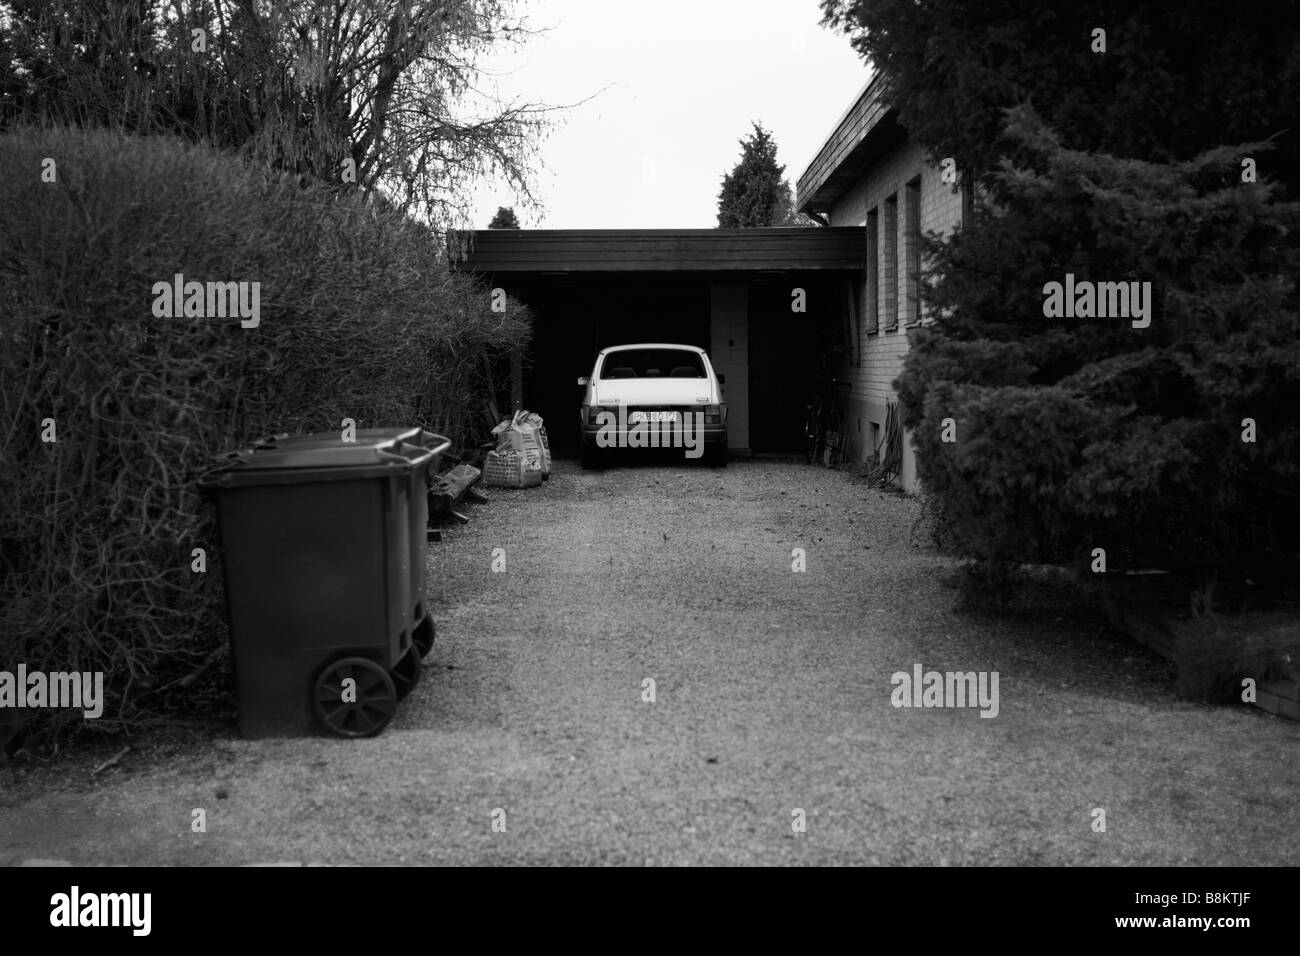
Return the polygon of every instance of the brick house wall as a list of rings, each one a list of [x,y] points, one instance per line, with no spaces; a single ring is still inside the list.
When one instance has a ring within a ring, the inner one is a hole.
[[[963,202],[959,187],[941,181],[942,169],[926,162],[923,147],[905,139],[879,156],[827,209],[824,216],[831,226],[868,226],[863,259],[868,266],[866,279],[857,290],[848,322],[852,323],[851,354],[840,373],[852,383],[845,405],[845,426],[848,432],[847,455],[852,461],[869,461],[885,437],[888,406],[898,400],[894,384],[909,348],[908,330],[926,320],[915,294],[921,268],[916,232],[949,234],[962,223]],[[905,433],[899,484],[910,493],[919,492],[914,451]]]

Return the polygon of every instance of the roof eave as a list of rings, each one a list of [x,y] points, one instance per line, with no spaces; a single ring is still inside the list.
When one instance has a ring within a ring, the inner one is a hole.
[[[897,122],[897,110],[888,102],[889,84],[886,73],[877,72],[854,100],[797,181],[796,206],[799,212],[810,215],[827,211],[842,197],[873,161],[903,138],[904,134]]]

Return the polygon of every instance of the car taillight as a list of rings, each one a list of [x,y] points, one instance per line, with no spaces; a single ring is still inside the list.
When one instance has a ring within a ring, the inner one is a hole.
[[[593,405],[588,407],[588,411],[587,424],[594,426],[598,426],[602,424],[599,417],[602,412],[608,412],[614,416],[617,421],[618,410],[617,406],[609,406]]]
[[[723,405],[694,405],[689,407],[688,411],[693,416],[700,416],[696,420],[707,425],[724,424],[726,415],[725,410],[727,406]]]

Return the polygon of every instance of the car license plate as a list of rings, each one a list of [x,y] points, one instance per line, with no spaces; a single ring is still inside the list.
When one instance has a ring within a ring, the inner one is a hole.
[[[653,423],[666,422],[678,422],[678,413],[674,411],[651,411],[649,412],[632,412],[629,417],[629,423],[634,424],[645,422]]]

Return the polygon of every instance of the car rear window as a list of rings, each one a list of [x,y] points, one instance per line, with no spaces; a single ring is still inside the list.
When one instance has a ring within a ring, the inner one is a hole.
[[[605,356],[599,375],[601,379],[634,378],[705,378],[706,374],[700,353],[674,349],[630,349],[611,353]]]

